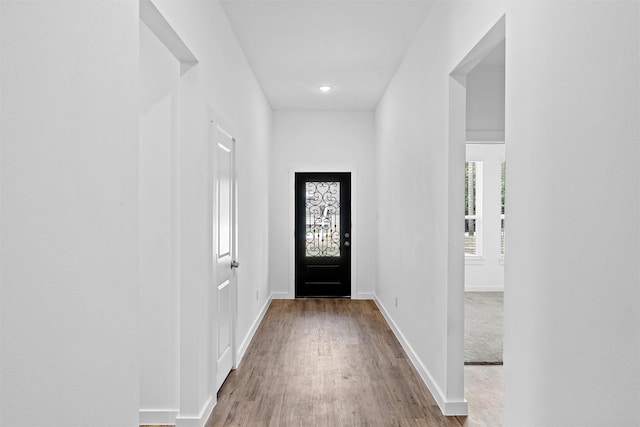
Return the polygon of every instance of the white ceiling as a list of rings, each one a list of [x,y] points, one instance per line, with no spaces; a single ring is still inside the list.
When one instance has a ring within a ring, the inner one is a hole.
[[[259,83],[272,107],[277,110],[374,110],[428,11],[431,0],[240,0],[222,0],[223,6]],[[327,93],[321,93],[317,88],[325,83],[335,88]]]

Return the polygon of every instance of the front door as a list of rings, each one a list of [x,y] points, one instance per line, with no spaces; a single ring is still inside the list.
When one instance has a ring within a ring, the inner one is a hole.
[[[350,216],[351,180],[350,173],[295,173],[295,277],[296,297],[349,297],[351,293],[351,220]]]
[[[216,347],[217,357],[216,385],[218,390],[234,366],[234,351],[235,279],[233,268],[237,267],[235,260],[235,194],[234,155],[235,141],[224,128],[212,122],[215,154],[214,158],[215,196],[214,213],[215,217],[214,226],[214,247],[216,267],[216,289],[217,343]]]

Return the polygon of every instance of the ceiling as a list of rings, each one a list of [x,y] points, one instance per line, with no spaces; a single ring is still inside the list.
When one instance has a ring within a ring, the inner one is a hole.
[[[251,0],[222,0],[222,4],[259,83],[273,109],[278,110],[374,110],[430,8],[431,0]],[[323,94],[317,89],[322,85],[330,85],[334,89]]]

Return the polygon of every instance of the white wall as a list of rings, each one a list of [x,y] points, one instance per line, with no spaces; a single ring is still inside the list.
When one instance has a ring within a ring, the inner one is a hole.
[[[2,243],[0,265],[2,366],[0,372],[0,424],[4,426],[130,426],[138,423],[139,348],[138,299],[138,39],[137,2],[30,2],[0,1],[2,54],[1,83],[2,201],[1,224]]]
[[[167,135],[159,132],[160,116],[169,119],[169,98],[147,99],[150,110],[143,114],[139,147],[139,66],[168,58],[143,58],[139,65],[139,2],[96,1],[88,2],[0,2],[2,17],[2,186],[1,331],[2,351],[0,413],[2,426],[137,425],[142,415],[148,423],[166,424],[166,411],[178,411],[177,426],[203,425],[215,401],[213,350],[215,324],[211,322],[211,222],[212,184],[209,180],[208,112],[211,107],[237,130],[239,205],[239,256],[243,269],[238,274],[238,343],[246,342],[268,298],[268,158],[271,129],[271,111],[240,48],[219,2],[156,0],[156,6],[200,62],[180,77],[178,127],[166,122],[162,128],[180,139],[178,152],[172,152],[172,203],[176,194],[178,227],[168,232]],[[173,257],[177,247],[177,269],[171,272],[179,282],[179,313],[162,312],[153,320],[150,313],[170,307],[167,276],[148,266],[168,259],[168,247],[148,237],[155,235],[171,239]],[[173,83],[156,74],[151,93],[163,95]],[[175,333],[157,336],[172,320]],[[149,284],[156,278],[161,292],[154,296]],[[140,316],[144,316],[144,330],[157,335],[141,337]],[[139,265],[139,236],[146,249]],[[164,352],[170,344],[172,354],[151,355],[153,351]],[[150,213],[154,206],[163,206],[161,215]],[[165,390],[177,381],[179,390]],[[142,353],[139,345],[153,344]]]
[[[356,275],[356,283],[352,283],[352,298],[370,298],[375,286],[375,248],[377,243],[375,229],[375,212],[376,184],[374,158],[374,116],[373,112],[362,112],[276,111],[273,115],[273,148],[270,155],[271,169],[269,221],[270,233],[269,255],[271,289],[277,297],[294,298],[293,253],[293,177],[295,172],[352,171],[352,266]]]
[[[504,259],[500,254],[501,244],[501,169],[502,163],[505,159],[505,144],[494,144],[466,144],[466,161],[482,161],[481,194],[482,199],[480,225],[481,229],[480,236],[481,255],[477,257],[465,257],[465,291],[499,291],[504,290]]]
[[[507,195],[507,250],[505,268],[505,423],[540,425],[639,425],[640,419],[640,349],[639,224],[640,204],[639,56],[629,52],[639,52],[639,2],[598,2],[587,3],[531,3],[511,10],[507,47],[507,156],[509,164]]]
[[[466,127],[468,140],[504,140],[505,120],[505,66],[493,65],[486,65],[481,63],[468,74],[467,79]]]
[[[376,111],[379,203],[379,253],[377,297],[432,380],[435,395],[445,402],[458,400],[461,385],[450,364],[459,357],[447,353],[449,340],[462,334],[459,322],[450,323],[453,313],[447,313],[448,276],[446,255],[448,214],[447,210],[449,73],[506,11],[506,154],[510,162],[507,192],[507,255],[505,275],[504,425],[532,426],[633,425],[640,423],[640,391],[639,184],[639,74],[638,53],[638,2],[436,2]],[[393,308],[395,295],[399,297],[399,309]]]
[[[237,282],[238,297],[236,333],[238,346],[248,342],[256,322],[269,299],[267,246],[268,242],[268,165],[267,161],[271,134],[271,110],[258,85],[219,2],[202,1],[176,2],[169,0],[156,0],[155,5],[199,62],[197,66],[181,76],[180,97],[181,103],[189,106],[181,111],[179,164],[180,232],[180,393],[178,425],[202,425],[215,403],[216,395],[214,380],[216,376],[213,350],[216,339],[215,319],[211,320],[210,314],[216,302],[211,287],[213,282],[211,205],[213,201],[213,185],[211,178],[209,126],[209,110],[215,111],[236,132],[238,195],[238,259],[241,265]]]
[[[178,141],[178,120],[180,63],[144,23],[140,24],[140,80],[139,195],[139,225],[140,341],[140,406],[144,411],[162,408],[177,410],[179,406],[179,346],[179,299],[175,297],[179,291],[178,280],[174,280],[175,256],[173,229],[175,198],[172,181],[174,170],[172,153]]]

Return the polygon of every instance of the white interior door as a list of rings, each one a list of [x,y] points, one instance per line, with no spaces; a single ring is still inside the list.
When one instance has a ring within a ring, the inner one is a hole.
[[[214,123],[215,172],[215,230],[214,246],[215,257],[214,261],[217,265],[215,283],[217,295],[217,323],[217,361],[216,390],[220,388],[233,367],[235,356],[234,352],[235,344],[234,324],[235,312],[235,261],[235,193],[234,152],[235,142],[231,135],[218,125]]]

